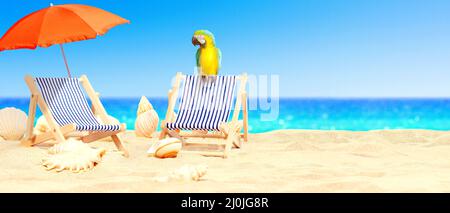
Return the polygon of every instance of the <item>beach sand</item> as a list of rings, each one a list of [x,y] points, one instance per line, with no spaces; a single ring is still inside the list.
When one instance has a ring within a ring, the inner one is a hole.
[[[0,141],[0,192],[450,192],[450,132],[419,130],[391,130],[360,132],[340,131],[319,131],[281,130],[272,132],[250,135],[249,140],[241,149],[233,149],[228,159],[187,154],[171,159],[159,159],[147,156],[146,151],[156,139],[136,138],[131,131],[124,134],[125,145],[130,152],[130,158],[125,158],[115,151],[114,143],[102,142],[91,143],[96,147],[104,147],[109,150],[100,164],[90,171],[81,173],[46,171],[40,163],[50,145],[46,144],[30,148],[21,147],[18,141]],[[199,165],[208,164],[207,174],[198,182],[173,181],[164,183],[156,182],[153,178],[166,175],[184,165]]]

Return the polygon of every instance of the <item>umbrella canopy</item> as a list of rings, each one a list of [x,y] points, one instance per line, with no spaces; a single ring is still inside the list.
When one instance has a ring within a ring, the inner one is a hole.
[[[110,29],[115,26],[122,24],[129,23],[129,21],[116,15],[98,8],[85,5],[75,4],[68,4],[64,5],[51,6],[40,10],[30,14],[21,19],[10,28],[0,40],[0,51],[6,50],[23,49],[35,49],[38,47],[48,47],[57,44],[61,44],[61,49],[69,76],[70,73],[62,44],[72,42],[96,38],[99,35],[104,35]]]

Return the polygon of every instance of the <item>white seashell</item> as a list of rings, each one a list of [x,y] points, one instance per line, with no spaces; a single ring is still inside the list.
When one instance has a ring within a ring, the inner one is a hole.
[[[40,116],[37,120],[35,128],[35,130],[39,132],[40,133],[44,133],[51,129],[50,128],[45,118],[45,116]]]
[[[57,144],[49,149],[49,156],[48,156],[42,160],[42,165],[48,170],[52,170],[54,169],[58,172],[65,170],[69,170],[73,172],[77,172],[86,171],[92,169],[95,165],[99,163],[106,152],[106,149],[93,149],[83,142],[72,139],[67,140],[69,141]]]
[[[27,122],[27,117],[26,113],[18,109],[12,107],[8,107],[0,110],[0,136],[4,138],[6,140],[20,140],[23,136],[25,134]]]
[[[206,174],[208,169],[207,165],[202,165],[192,166],[186,165],[174,171],[168,176],[158,177],[154,178],[154,180],[159,182],[178,181],[183,181],[187,182],[194,181],[198,181]]]
[[[69,139],[64,142],[56,144],[50,148],[48,150],[48,154],[56,154],[75,151],[82,149],[90,149],[90,147],[85,143],[81,141],[77,140],[70,138],[72,139]]]
[[[142,137],[147,137],[151,138],[153,133],[156,131],[159,122],[159,118],[158,115],[155,110],[150,110],[143,113],[138,116],[135,122],[135,132],[137,136]]]
[[[137,112],[137,116],[141,115],[141,114],[150,110],[153,110],[153,106],[152,105],[149,101],[145,96],[142,96],[139,103]]]
[[[172,173],[171,175],[171,179],[177,180],[190,181],[196,181],[200,180],[200,178],[206,174],[207,170],[207,166],[205,165],[195,166],[191,166],[185,165]]]
[[[177,138],[165,138],[167,139],[160,140],[152,145],[147,152],[149,156],[154,156],[160,158],[172,158],[177,157],[178,152],[182,149],[182,145],[181,141]]]

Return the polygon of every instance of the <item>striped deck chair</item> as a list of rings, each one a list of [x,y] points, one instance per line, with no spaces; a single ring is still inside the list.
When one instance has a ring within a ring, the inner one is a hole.
[[[106,112],[98,97],[98,93],[95,92],[85,74],[79,78],[35,78],[28,75],[24,78],[31,93],[27,126],[27,130],[24,138],[21,143],[26,146],[31,146],[53,139],[59,142],[63,142],[70,133],[77,132],[89,132],[81,136],[81,140],[86,143],[98,140],[107,137],[111,137],[118,149],[123,152],[124,157],[129,155],[123,146],[121,140],[117,134],[126,130],[126,124],[115,125],[109,124],[109,120]],[[50,127],[50,131],[38,135],[34,135],[33,128],[37,105],[40,109]],[[91,100],[92,108],[90,108],[83,91],[82,86]],[[96,118],[95,113],[102,120],[102,125]]]
[[[247,78],[246,74],[238,76],[220,76],[204,78],[196,75],[185,75],[177,73],[173,87],[169,92],[169,101],[166,116],[161,125],[162,130],[160,134],[160,139],[170,136],[180,138],[183,142],[183,147],[189,144],[216,145],[222,146],[224,148],[210,151],[201,151],[187,150],[183,148],[183,152],[188,152],[211,156],[220,156],[226,158],[233,145],[236,147],[241,147],[241,137],[247,142],[248,132],[248,119],[246,86]],[[198,137],[221,139],[210,142],[191,141],[187,139]],[[174,110],[178,97],[178,91],[183,81],[184,83],[184,88],[181,92],[180,98],[178,101],[178,110],[176,116]],[[242,104],[243,121],[238,120]],[[243,134],[240,133],[243,128]]]

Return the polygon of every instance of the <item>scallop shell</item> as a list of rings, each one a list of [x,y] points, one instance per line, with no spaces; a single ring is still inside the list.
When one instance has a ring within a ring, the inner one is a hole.
[[[12,107],[8,107],[0,110],[0,136],[2,137],[6,140],[20,140],[23,136],[26,130],[27,121],[27,117],[26,113],[18,109]]]
[[[101,162],[103,156],[105,155],[106,151],[105,149],[93,149],[83,142],[72,139],[70,139],[65,142],[57,144],[48,150],[49,156],[45,157],[42,161],[42,165],[48,170],[54,170],[58,172],[65,170],[69,170],[75,172],[87,171],[91,169],[96,165]]]
[[[149,110],[139,115],[136,120],[135,125],[135,132],[137,136],[142,137],[147,137],[151,138],[153,133],[156,131],[158,125],[159,119],[158,115],[155,110]]]
[[[152,105],[149,101],[145,96],[142,96],[139,103],[137,112],[137,116],[141,115],[141,114],[146,112],[150,110],[153,110],[153,106]]]
[[[37,120],[35,128],[35,130],[39,132],[40,133],[44,133],[51,129],[50,128],[45,118],[45,116],[40,116]]]

